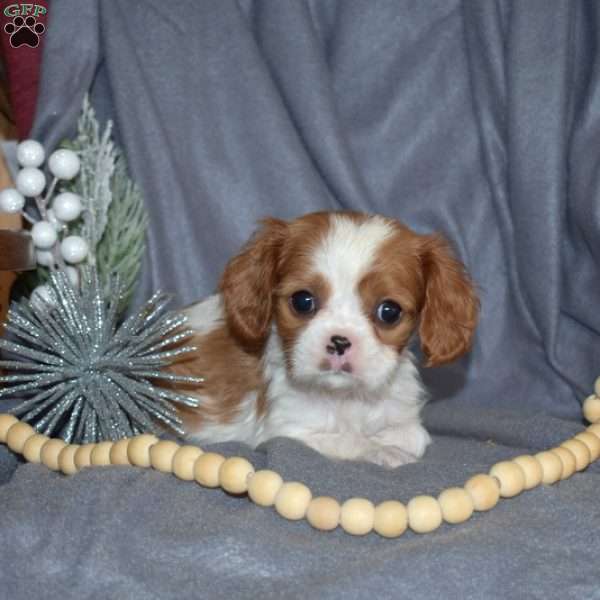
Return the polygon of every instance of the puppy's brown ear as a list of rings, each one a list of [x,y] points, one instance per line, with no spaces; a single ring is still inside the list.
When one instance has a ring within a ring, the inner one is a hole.
[[[255,349],[261,346],[267,336],[272,316],[273,303],[272,296],[275,283],[278,255],[288,226],[283,220],[267,219],[261,222],[261,227],[237,256],[230,260],[225,269],[219,287],[223,299],[226,321],[232,333],[248,348]]]
[[[421,312],[419,333],[422,348],[428,359],[427,366],[437,366],[451,361],[470,349],[479,314],[479,303],[472,283],[461,262],[456,259],[446,241],[440,236],[426,236],[421,257],[425,282],[425,301]]]

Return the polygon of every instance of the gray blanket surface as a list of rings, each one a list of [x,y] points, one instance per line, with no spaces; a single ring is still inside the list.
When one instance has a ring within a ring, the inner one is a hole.
[[[89,88],[100,116],[113,119],[133,174],[143,189],[152,224],[138,303],[158,287],[175,293],[179,307],[211,293],[221,270],[263,216],[290,217],[316,209],[350,208],[391,215],[422,232],[441,231],[451,240],[478,285],[483,308],[474,352],[456,365],[422,372],[432,397],[424,421],[435,438],[423,461],[391,471],[361,463],[333,463],[295,441],[275,439],[254,450],[234,442],[217,446],[222,453],[247,455],[257,466],[277,469],[285,479],[306,481],[316,494],[407,500],[419,493],[435,494],[502,459],[551,446],[581,429],[580,404],[600,372],[600,227],[598,157],[600,100],[598,3],[585,1],[401,0],[54,0],[50,5],[42,84],[34,135],[51,146],[73,132],[82,97]],[[90,469],[69,478],[18,461],[0,446],[0,598],[369,598],[600,598],[600,467],[595,466],[558,485],[528,492],[458,526],[444,525],[432,535],[407,534],[396,540],[313,531],[308,524],[286,522],[269,509],[148,470],[132,468]]]

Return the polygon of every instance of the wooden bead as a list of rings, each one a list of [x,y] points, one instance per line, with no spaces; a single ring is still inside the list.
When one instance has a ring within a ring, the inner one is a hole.
[[[486,511],[491,509],[498,503],[500,496],[500,487],[498,481],[489,475],[485,474],[477,474],[468,480],[465,485],[465,489],[473,501],[474,510],[479,511]]]
[[[248,497],[256,504],[265,507],[273,506],[277,495],[283,484],[283,480],[279,474],[271,470],[259,470],[253,474],[248,483]]]
[[[92,450],[90,456],[90,461],[92,466],[108,466],[111,464],[110,459],[110,451],[115,442],[109,441],[104,441],[96,444]]]
[[[553,453],[558,456],[562,463],[562,470],[561,479],[564,480],[572,476],[576,469],[576,461],[575,457],[571,451],[562,447],[558,447],[551,450],[549,450]]]
[[[591,425],[587,427],[586,431],[595,435],[600,438],[600,423],[596,423]]]
[[[375,508],[372,502],[363,498],[352,498],[345,501],[341,506],[340,519],[340,524],[345,531],[353,535],[364,535],[368,533],[373,529],[375,512]]]
[[[543,472],[541,464],[534,456],[528,455],[520,455],[512,460],[522,468],[525,476],[525,490],[529,490],[535,488],[542,482],[543,476]]]
[[[72,475],[78,472],[78,469],[74,461],[74,457],[77,450],[80,446],[75,444],[69,444],[63,448],[58,456],[58,463],[60,471],[66,475]]]
[[[207,452],[198,457],[194,464],[194,480],[204,487],[214,488],[219,487],[219,472],[221,465],[225,460],[224,456],[211,452]]]
[[[595,395],[600,397],[600,377],[598,377],[595,381],[594,386]]]
[[[544,451],[535,455],[542,468],[542,483],[546,485],[552,485],[561,479],[563,470],[563,464],[559,457],[551,451]]]
[[[437,500],[433,497],[425,495],[413,497],[407,504],[408,520],[408,524],[412,531],[419,533],[427,533],[435,530],[442,524],[442,515],[441,508]]]
[[[74,457],[74,463],[78,469],[82,469],[91,466],[91,454],[96,444],[89,443],[81,446],[76,450]]]
[[[309,504],[306,515],[307,520],[311,526],[322,531],[329,531],[333,530],[339,525],[341,508],[337,500],[330,497],[322,496],[313,498]]]
[[[150,447],[149,452],[151,465],[154,469],[163,473],[172,473],[174,456],[180,448],[179,444],[170,440],[164,440],[158,442]]]
[[[109,455],[111,465],[129,465],[131,464],[128,457],[128,449],[130,438],[123,438],[113,443],[110,452],[110,457]]]
[[[584,416],[587,421],[593,424],[600,421],[600,398],[595,395],[592,395],[587,397],[584,401],[582,410]]]
[[[41,449],[43,446],[50,438],[41,434],[36,434],[28,438],[23,447],[22,453],[24,458],[29,462],[38,464],[41,463]]]
[[[587,446],[581,441],[573,438],[562,443],[561,446],[572,452],[575,457],[576,465],[576,471],[581,471],[587,468],[591,461],[591,454]]]
[[[497,478],[500,485],[500,493],[501,497],[508,498],[514,497],[523,491],[525,487],[525,474],[522,468],[512,461],[501,461],[493,466],[490,470],[490,476]]]
[[[14,452],[21,454],[25,443],[28,439],[37,433],[30,425],[24,422],[15,422],[8,430],[6,436],[6,445]]]
[[[179,478],[186,481],[194,481],[194,464],[199,456],[202,454],[202,450],[196,446],[188,445],[180,447],[173,457],[173,473]]]
[[[468,520],[471,516],[474,510],[473,500],[467,491],[464,488],[455,487],[444,490],[439,496],[438,499],[444,521],[451,524],[457,524]]]
[[[131,438],[127,450],[128,458],[130,463],[135,466],[147,468],[151,466],[150,457],[150,447],[158,442],[158,438],[152,434],[142,434]]]
[[[0,443],[6,443],[6,436],[8,431],[14,424],[18,422],[18,420],[15,416],[8,414],[0,414]]]
[[[275,508],[278,513],[285,518],[291,520],[298,520],[304,518],[310,502],[312,498],[312,494],[309,488],[305,485],[299,482],[285,482],[281,487],[275,499]]]
[[[568,449],[559,446],[550,450],[550,452],[557,456],[561,462],[562,466],[561,481],[569,478],[575,473],[576,469],[576,459],[572,451]]]
[[[596,461],[600,456],[600,439],[595,435],[587,431],[577,434],[574,439],[581,441],[587,446],[590,453],[591,462]]]
[[[374,524],[374,530],[380,535],[387,538],[393,538],[398,537],[404,533],[408,526],[408,513],[405,505],[400,502],[393,500],[381,502],[375,509]]]
[[[233,494],[241,494],[246,492],[248,488],[248,479],[250,475],[254,473],[254,467],[249,461],[241,457],[232,457],[225,460],[222,464],[219,470],[219,482],[221,487],[226,491]]]
[[[40,457],[41,461],[45,466],[54,471],[58,471],[60,468],[58,459],[61,452],[67,445],[62,439],[52,438],[45,443],[41,449]]]

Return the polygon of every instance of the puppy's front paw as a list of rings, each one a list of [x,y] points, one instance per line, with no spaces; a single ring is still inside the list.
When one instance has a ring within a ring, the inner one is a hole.
[[[419,422],[414,422],[405,425],[387,428],[380,431],[371,437],[372,441],[384,447],[392,446],[401,448],[407,453],[415,457],[411,462],[423,456],[426,448],[431,442],[431,438],[428,433]]]
[[[395,468],[405,464],[411,463],[417,461],[417,456],[406,451],[396,446],[380,445],[375,445],[364,454],[364,460],[374,463],[387,468]]]

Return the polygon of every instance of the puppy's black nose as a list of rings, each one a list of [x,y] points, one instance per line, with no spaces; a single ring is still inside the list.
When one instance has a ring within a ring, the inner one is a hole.
[[[330,337],[331,345],[327,345],[326,349],[329,354],[336,354],[340,356],[344,354],[352,345],[350,341],[347,337],[338,335],[334,335]]]

